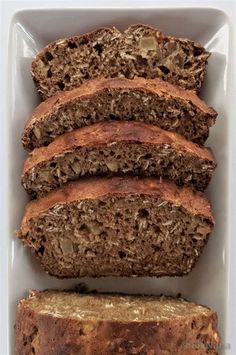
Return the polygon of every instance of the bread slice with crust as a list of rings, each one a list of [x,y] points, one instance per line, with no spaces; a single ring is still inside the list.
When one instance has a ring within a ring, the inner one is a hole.
[[[169,36],[165,36],[155,28],[141,24],[132,26],[122,33],[114,27],[112,28],[100,28],[92,32],[79,36],[75,36],[64,39],[60,39],[46,46],[36,57],[32,63],[32,74],[37,88],[43,99],[53,96],[58,91],[70,90],[81,85],[85,80],[104,77],[108,78],[113,77],[125,77],[129,79],[136,77],[144,77],[148,79],[160,78],[173,84],[179,85],[185,89],[199,90],[205,77],[207,63],[210,53],[205,50],[201,45],[188,39],[177,38]]]
[[[145,124],[141,122],[115,121],[103,122],[82,128],[60,136],[53,142],[46,147],[37,148],[31,152],[25,162],[22,177],[22,184],[28,193],[35,197],[41,196],[71,180],[95,175],[99,176],[128,174],[140,176],[160,176],[174,181],[179,185],[188,185],[202,191],[206,188],[212,176],[216,163],[210,150],[199,146],[185,139],[181,136],[173,132],[164,131],[156,126]]]
[[[139,179],[134,177],[95,178],[76,181],[56,190],[41,198],[30,202],[26,207],[18,237],[28,246],[46,271],[52,275],[62,278],[70,278],[84,276],[98,277],[103,276],[180,276],[189,273],[199,258],[213,228],[214,222],[210,206],[205,196],[186,187],[182,188],[178,187],[173,183],[156,179]]]
[[[81,294],[73,292],[46,291],[42,292],[31,291],[29,297],[20,301],[17,307],[16,324],[15,328],[16,334],[16,355],[28,355],[32,354],[39,355],[74,354],[79,355],[144,354],[155,355],[159,354],[184,355],[217,355],[220,339],[217,330],[217,313],[207,307],[190,302],[180,298],[134,295],[130,296],[105,294]]]
[[[24,148],[30,150],[34,148],[47,145],[51,142],[58,136],[72,130],[95,123],[110,119],[140,121],[156,125],[163,129],[176,132],[188,139],[198,143],[204,143],[208,136],[210,127],[214,124],[217,113],[203,101],[193,91],[187,91],[163,81],[159,79],[153,80],[148,80],[141,78],[137,78],[133,80],[115,78],[89,81],[75,90],[59,93],[42,103],[34,110],[24,129],[22,140]]]

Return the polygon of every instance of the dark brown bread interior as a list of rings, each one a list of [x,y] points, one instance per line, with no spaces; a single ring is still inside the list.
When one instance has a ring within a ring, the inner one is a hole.
[[[60,136],[48,146],[36,149],[31,153],[25,162],[22,177],[22,183],[27,192],[33,197],[41,196],[69,181],[75,180],[81,177],[129,174],[141,176],[160,176],[174,181],[179,185],[188,185],[202,191],[207,187],[216,165],[213,155],[207,148],[200,147],[193,143],[186,140],[176,133],[165,131],[155,126],[137,122],[114,121],[110,122],[104,122],[85,127]]]
[[[75,90],[66,92],[59,93],[42,103],[35,109],[26,125],[23,133],[22,142],[25,149],[32,150],[33,148],[47,145],[51,142],[58,136],[71,130],[99,122],[113,119],[118,120],[124,120],[141,121],[156,125],[163,129],[176,132],[182,135],[188,139],[198,143],[204,143],[208,136],[210,127],[214,124],[217,113],[203,101],[193,92],[184,90],[159,79],[153,80],[146,80],[142,78],[137,78],[133,80],[115,78],[89,81]]]
[[[55,355],[59,354],[88,355],[134,354],[145,355],[217,355],[220,339],[217,330],[217,314],[209,308],[179,299],[167,297],[111,295],[99,294],[90,295],[86,294],[82,295],[77,293],[49,291],[40,292],[32,291],[28,298],[20,301],[17,308],[16,323],[16,355]]]
[[[141,25],[135,25],[128,28],[123,34],[115,28],[102,28],[98,29],[93,32],[80,36],[76,36],[65,39],[61,39],[50,44],[41,51],[32,62],[32,74],[38,90],[44,100],[53,95],[58,91],[70,90],[81,85],[85,80],[104,77],[125,77],[129,79],[136,77],[144,77],[148,79],[159,78],[180,86],[186,89],[199,90],[205,76],[207,61],[210,54],[199,44],[187,39],[182,39],[165,36],[157,30],[149,26]]]
[[[205,245],[212,230],[214,222],[208,200],[199,192],[195,192],[188,188],[178,188],[175,184],[155,179],[141,179],[129,177],[121,177],[88,179],[71,183],[64,187],[50,193],[41,199],[32,201],[27,205],[18,236],[31,250],[38,259],[45,270],[52,275],[62,278],[85,276],[97,277],[102,276],[163,276],[167,275],[171,276],[188,274],[196,263]]]

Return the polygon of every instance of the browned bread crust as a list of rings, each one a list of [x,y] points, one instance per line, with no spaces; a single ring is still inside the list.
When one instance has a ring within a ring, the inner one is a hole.
[[[18,237],[31,249],[47,272],[58,277],[99,276],[117,275],[124,276],[138,275],[147,276],[182,275],[188,273],[196,263],[203,248],[206,243],[213,228],[214,222],[209,203],[203,194],[193,191],[189,188],[178,188],[174,183],[152,179],[141,179],[129,177],[122,178],[115,177],[111,178],[96,178],[73,182],[57,190],[53,191],[44,197],[30,202],[26,207]]]
[[[147,123],[151,123],[169,131],[174,131],[181,134],[190,140],[197,142],[203,143],[208,136],[210,127],[214,124],[217,113],[203,101],[193,91],[187,91],[163,81],[159,79],[152,80],[148,80],[141,78],[130,80],[122,78],[113,78],[88,81],[80,87],[71,91],[59,93],[42,103],[33,111],[31,116],[26,125],[23,133],[22,142],[25,149],[31,149],[44,145],[48,145],[55,137],[68,131],[101,121],[108,120],[112,117],[119,120],[128,120],[143,121]]]
[[[96,354],[103,355],[119,354],[124,355],[130,354],[161,355],[214,355],[218,354],[218,349],[220,340],[217,330],[217,314],[209,308],[179,299],[164,297],[105,295],[82,295],[74,293],[49,291],[39,292],[33,291],[28,298],[20,301],[17,308],[16,323],[16,355],[55,355],[59,354],[92,355]],[[122,316],[116,314],[120,312]]]
[[[135,25],[130,27],[122,33],[115,28],[100,28],[92,32],[80,36],[76,36],[64,39],[60,39],[46,46],[36,57],[32,63],[32,75],[41,96],[45,99],[53,95],[58,91],[70,90],[81,85],[85,80],[104,77],[124,77],[131,79],[138,76],[149,79],[160,78],[173,84],[177,84],[185,89],[199,90],[205,76],[207,62],[210,54],[199,44],[187,39],[182,39],[164,35],[156,29],[152,27],[144,25]]]
[[[69,181],[74,180],[82,176],[103,175],[117,175],[125,173],[144,176],[162,176],[174,181],[178,184],[192,186],[199,190],[205,190],[217,165],[210,150],[199,146],[185,139],[181,136],[173,132],[165,131],[155,126],[139,122],[112,121],[114,122],[103,122],[82,128],[60,136],[53,142],[46,147],[37,148],[31,152],[25,162],[22,177],[22,183],[25,189],[34,197],[41,196]]]

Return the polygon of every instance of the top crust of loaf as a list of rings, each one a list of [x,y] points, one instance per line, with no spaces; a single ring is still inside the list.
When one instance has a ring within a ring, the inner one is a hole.
[[[81,147],[101,145],[108,145],[114,142],[136,142],[145,143],[153,145],[159,145],[163,144],[172,145],[174,149],[180,152],[184,152],[192,154],[202,159],[209,160],[216,164],[213,154],[208,148],[201,147],[187,140],[178,134],[173,132],[163,130],[156,126],[155,126],[141,122],[117,121],[112,121],[110,122],[103,122],[84,127],[80,129],[64,134],[55,139],[56,140],[46,147],[36,148],[30,153],[24,164],[23,175],[39,163],[49,160],[55,156],[59,155],[77,148]]]
[[[206,307],[188,302],[184,300],[166,297],[93,295],[80,295],[70,292],[61,292],[47,291],[45,292],[32,292],[29,298],[19,302],[17,307],[16,326],[16,354],[23,355],[34,353],[47,354],[75,354],[80,355],[97,354],[101,355],[122,354],[144,354],[155,355],[159,354],[196,355],[217,355],[220,339],[217,329],[217,313]],[[78,300],[88,303],[89,308],[97,308],[98,316],[90,320],[86,315],[86,305],[85,308],[85,318],[75,318],[76,314],[80,315],[83,311],[82,305],[76,307]],[[111,313],[122,311],[118,319],[111,320],[100,315],[105,307],[109,308],[107,312]],[[134,320],[128,318],[126,311],[129,313],[134,312]],[[167,313],[167,317],[155,317],[159,313]],[[60,313],[60,304],[64,312],[62,316]],[[99,307],[99,299],[104,300]],[[150,320],[146,312],[152,315]],[[49,303],[53,305],[48,308]]]
[[[29,226],[29,221],[57,205],[62,204],[69,204],[72,202],[88,199],[97,199],[102,197],[111,195],[122,196],[129,194],[140,195],[147,195],[160,197],[162,199],[171,203],[182,207],[192,214],[203,216],[209,219],[213,225],[214,224],[214,220],[209,202],[202,193],[193,191],[191,188],[185,187],[180,188],[171,182],[148,178],[139,179],[135,177],[115,177],[111,178],[93,178],[71,182],[63,187],[51,192],[47,195],[37,200],[30,201],[26,207],[22,221],[21,228],[22,234],[27,233]]]
[[[49,290],[43,291],[30,290],[28,298],[21,300],[18,305],[19,308],[26,307],[41,314],[45,314],[45,310],[52,314],[52,308],[58,309],[60,315],[60,306],[66,303],[67,305],[72,304],[76,307],[80,316],[75,312],[70,315],[70,310],[65,310],[62,306],[62,313],[68,313],[71,319],[102,321],[137,321],[138,316],[140,321],[162,321],[178,319],[182,319],[188,317],[202,315],[211,317],[215,312],[208,307],[187,301],[184,299],[165,296],[128,295],[124,294],[111,294],[107,293],[99,294],[81,294],[70,290],[66,291]],[[143,309],[145,306],[146,312],[137,314],[136,309]],[[107,309],[106,304],[115,305]],[[63,300],[65,302],[57,302]]]
[[[88,79],[107,77],[126,77],[132,79],[136,76],[143,76],[150,79],[158,77],[181,86],[186,89],[199,90],[205,75],[207,61],[210,55],[200,44],[188,39],[165,36],[158,30],[148,25],[137,24],[129,27],[123,33],[114,27],[112,28],[99,28],[92,32],[81,35],[57,40],[47,45],[36,57],[32,63],[32,75],[39,92],[44,99],[55,94],[56,91],[65,90],[70,90],[82,84],[82,82]],[[72,80],[65,79],[65,75],[71,75],[71,67],[74,53],[78,53],[75,57],[76,65],[76,77],[74,78],[72,72]],[[145,60],[150,60],[150,68],[145,64]],[[54,64],[56,72],[50,71]],[[57,65],[53,62],[57,60]],[[138,59],[142,59],[137,63]]]

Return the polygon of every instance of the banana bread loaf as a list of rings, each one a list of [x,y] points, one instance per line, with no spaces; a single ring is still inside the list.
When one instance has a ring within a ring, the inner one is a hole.
[[[100,28],[90,33],[65,39],[61,39],[47,45],[36,57],[32,63],[32,74],[37,88],[43,99],[47,98],[62,90],[70,90],[82,84],[85,80],[104,77],[124,77],[131,79],[137,76],[150,79],[159,77],[173,84],[179,85],[185,89],[199,90],[205,76],[207,61],[210,54],[199,44],[187,39],[183,39],[165,36],[156,29],[149,26],[141,25],[130,26],[123,34],[115,28]]]
[[[29,297],[20,301],[17,308],[16,325],[16,355],[56,355],[60,354],[81,355],[110,355],[114,354],[129,355],[133,354],[146,355],[217,355],[220,340],[217,330],[217,314],[209,308],[189,302],[179,298],[146,296],[136,296],[97,294],[80,294],[72,292],[45,291],[41,292],[31,291]]]
[[[170,182],[147,178],[139,179],[134,177],[114,178],[95,178],[82,180],[70,183],[62,188],[58,189],[39,199],[31,201],[26,207],[18,237],[28,246],[47,272],[60,278],[70,278],[82,276],[98,277],[103,276],[168,276],[183,275],[189,273],[197,261],[213,228],[214,222],[209,203],[202,193],[193,191],[188,187],[181,188]]]
[[[36,148],[29,156],[25,162],[22,177],[22,183],[27,192],[33,197],[41,196],[69,181],[82,177],[93,176],[131,174],[141,176],[161,176],[174,181],[179,185],[188,185],[202,191],[207,187],[216,166],[214,158],[210,150],[201,147],[185,139],[173,132],[165,131],[155,126],[139,122],[117,121],[103,122],[82,128],[60,136],[47,147]]]
[[[137,78],[133,80],[114,78],[88,81],[79,88],[71,91],[58,93],[54,96],[39,105],[33,112],[24,130],[22,140],[24,148],[31,150],[36,147],[47,145],[59,135],[77,128],[101,121],[113,119],[142,121],[156,125],[163,129],[170,131],[174,131],[197,143],[204,143],[208,136],[210,127],[214,124],[217,113],[203,101],[193,92],[184,90],[159,79],[153,80],[148,80],[141,78]]]

